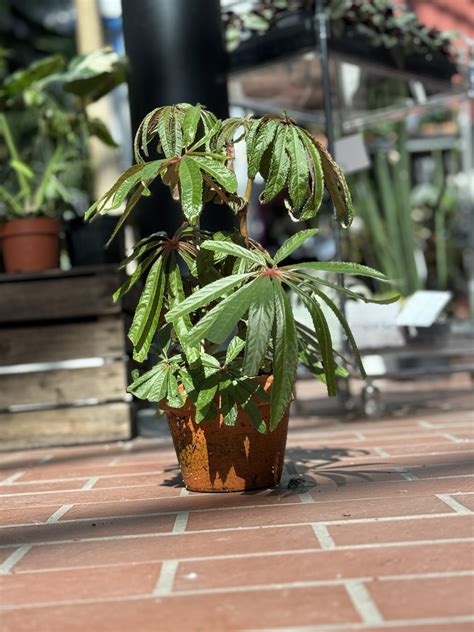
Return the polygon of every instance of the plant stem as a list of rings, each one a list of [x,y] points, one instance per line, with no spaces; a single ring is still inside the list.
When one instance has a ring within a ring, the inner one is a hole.
[[[6,117],[4,114],[0,114],[0,131],[2,131],[5,139],[6,144],[12,159],[16,161],[21,162],[20,156],[16,146]],[[15,169],[16,176],[22,196],[29,197],[31,194],[31,190],[29,184],[25,175]]]
[[[244,207],[237,213],[239,224],[239,230],[244,240],[247,247],[249,244],[249,238],[247,218],[252,186],[252,180],[248,178],[247,185],[245,195],[246,203]]]

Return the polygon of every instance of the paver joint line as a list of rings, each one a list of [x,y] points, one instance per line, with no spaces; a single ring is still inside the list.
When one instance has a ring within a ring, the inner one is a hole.
[[[83,486],[79,491],[84,491],[93,489],[93,488],[99,479],[99,477],[91,477]]]
[[[153,596],[158,597],[163,597],[171,594],[179,562],[178,560],[167,560],[163,562],[158,580],[155,588],[153,592]]]
[[[46,523],[49,524],[57,523],[59,519],[69,511],[73,506],[72,504],[64,504],[47,519]]]
[[[345,587],[354,606],[364,623],[373,625],[383,623],[383,618],[366,585],[362,581],[354,580],[345,581]]]
[[[444,502],[458,514],[465,515],[471,515],[473,512],[468,508],[448,494],[436,494],[436,497],[443,502]]]
[[[318,541],[321,547],[321,549],[326,550],[335,549],[336,545],[327,528],[325,524],[321,523],[315,523],[311,525]]]
[[[0,575],[4,575],[10,573],[14,566],[29,552],[32,547],[32,544],[24,544],[15,550],[0,566]]]
[[[172,533],[176,534],[183,533],[187,530],[186,529],[189,517],[189,512],[178,512],[176,516],[175,522],[173,526]]]
[[[6,486],[11,485],[15,482],[25,474],[25,471],[18,471],[1,481],[0,484],[2,486]]]

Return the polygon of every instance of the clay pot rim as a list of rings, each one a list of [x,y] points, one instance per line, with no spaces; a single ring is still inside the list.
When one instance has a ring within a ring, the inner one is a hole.
[[[175,414],[186,414],[195,410],[195,405],[187,397],[182,407],[178,408],[171,407],[166,404],[164,399],[158,402],[159,409],[166,413],[171,412]],[[269,390],[273,382],[273,374],[263,374],[249,379],[256,381],[263,385],[265,392]],[[257,402],[256,404],[258,408],[262,408],[271,406],[269,402],[262,401],[261,403]],[[180,385],[180,389],[182,389],[182,385]]]
[[[49,234],[52,235],[59,233],[61,226],[61,219],[39,215],[40,216],[33,215],[31,216],[12,219],[1,222],[0,238],[7,238],[21,236]]]

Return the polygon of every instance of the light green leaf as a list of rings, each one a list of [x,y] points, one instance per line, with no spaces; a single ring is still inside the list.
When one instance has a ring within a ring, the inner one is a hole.
[[[202,249],[210,250],[218,253],[233,256],[251,262],[251,263],[265,266],[267,263],[263,255],[256,251],[248,249],[229,241],[221,241],[207,240],[200,245]]]
[[[113,299],[115,303],[126,293],[133,287],[138,280],[146,271],[150,266],[155,258],[161,254],[161,248],[157,248],[154,252],[150,254],[138,264],[136,268],[132,274],[122,286],[113,294]]]
[[[194,326],[187,336],[187,341],[191,344],[196,344],[205,338],[217,344],[222,344],[232,332],[249,307],[252,301],[255,300],[255,281],[245,285],[235,292],[220,302],[200,319]]]
[[[245,340],[244,340],[237,336],[235,336],[230,342],[227,349],[225,361],[225,365],[230,364],[239,354],[245,346]]]
[[[237,179],[234,173],[219,161],[203,156],[193,156],[193,160],[197,163],[200,169],[208,174],[229,193],[235,193],[237,190]]]
[[[199,122],[202,108],[202,107],[199,103],[195,106],[190,106],[187,110],[184,117],[183,124],[183,143],[186,147],[190,145],[194,140]]]
[[[255,282],[256,294],[256,300],[250,305],[247,328],[244,363],[242,370],[245,375],[252,377],[257,375],[261,364],[268,350],[273,325],[275,309],[274,302],[274,286],[269,277],[262,277]]]
[[[133,381],[127,390],[138,398],[152,402],[158,402],[164,399],[167,391],[167,387],[169,371],[167,367],[160,363]]]
[[[289,182],[288,191],[295,210],[299,210],[304,203],[309,190],[308,183],[309,173],[307,157],[303,144],[298,134],[297,128],[292,124],[288,129],[287,149],[290,161]]]
[[[225,379],[219,383],[220,408],[225,424],[230,426],[234,426],[236,422],[238,414],[238,408],[236,400],[232,392],[232,384],[230,379]]]
[[[319,232],[318,229],[309,229],[300,231],[292,236],[287,240],[284,243],[277,251],[273,259],[276,264],[277,264],[286,258],[301,246],[306,240],[315,235]]]
[[[191,225],[195,224],[202,210],[202,204],[203,184],[200,170],[192,158],[184,156],[180,161],[179,167],[180,189],[180,193],[182,208],[185,216]]]
[[[324,262],[304,262],[290,265],[283,268],[292,270],[303,269],[317,270],[343,274],[349,274],[368,277],[389,283],[391,282],[384,274],[367,266],[350,262],[322,261]]]
[[[289,125],[280,125],[276,133],[275,142],[271,158],[269,174],[265,188],[260,197],[261,203],[267,203],[278,194],[282,190],[286,183],[290,166],[290,161],[287,154],[286,145],[286,140],[288,135]]]
[[[142,361],[146,359],[154,335],[159,321],[163,300],[164,289],[166,284],[166,276],[164,273],[164,257],[160,257],[152,267],[149,273],[137,307],[135,313],[128,335],[134,346],[134,352],[133,356],[135,360]]]
[[[166,317],[167,322],[173,322],[174,320],[192,312],[208,304],[217,298],[221,297],[245,279],[251,276],[249,272],[245,274],[233,275],[219,279],[212,283],[201,288],[194,293],[168,312]]]
[[[391,297],[379,299],[372,298],[352,291],[347,288],[336,283],[331,282],[327,279],[319,277],[315,277],[305,273],[301,273],[297,273],[299,278],[303,278],[309,284],[311,288],[315,285],[322,285],[333,289],[355,300],[360,300],[366,303],[381,304],[390,304],[399,300],[400,296],[398,294]]]
[[[173,125],[172,117],[173,117],[173,106],[165,106],[161,112],[158,121],[158,128],[161,144],[165,157],[168,158],[175,156],[174,150]]]
[[[298,349],[296,327],[289,300],[282,287],[278,281],[273,281],[276,292],[274,297],[275,303],[275,318],[273,342],[273,371],[274,379],[271,394],[271,407],[270,430],[274,430],[281,420],[291,400],[295,383],[298,358]]]

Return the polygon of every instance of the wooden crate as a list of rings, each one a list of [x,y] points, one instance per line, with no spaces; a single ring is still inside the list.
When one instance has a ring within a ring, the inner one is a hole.
[[[130,398],[126,393],[128,371],[124,327],[125,316],[123,306],[113,303],[111,297],[121,281],[119,274],[112,268],[80,268],[70,272],[50,271],[38,274],[16,275],[0,275],[0,450],[57,445],[66,445],[129,438],[131,434]]]

